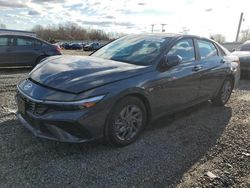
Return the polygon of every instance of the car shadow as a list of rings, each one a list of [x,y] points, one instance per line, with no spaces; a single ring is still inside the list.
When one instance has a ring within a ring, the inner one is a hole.
[[[250,79],[246,80],[248,79],[243,79],[245,80],[241,80],[239,85],[239,89],[241,90],[245,90],[249,91],[250,89],[249,85],[250,83]]]
[[[231,107],[214,107],[207,102],[185,110],[170,116],[164,117],[153,122],[136,142],[128,146],[121,148],[117,148],[110,146],[106,146],[99,141],[81,144],[70,144],[44,140],[33,137],[29,131],[22,127],[17,120],[7,120],[0,124],[0,144],[1,152],[0,156],[3,162],[0,162],[0,181],[7,185],[11,185],[9,181],[15,177],[16,182],[33,183],[39,184],[41,178],[43,178],[43,185],[50,184],[51,186],[68,185],[72,187],[82,186],[80,187],[92,186],[96,187],[104,185],[108,187],[116,187],[122,184],[126,187],[161,187],[176,186],[184,174],[214,146],[220,137],[228,123],[232,115],[232,111]]]
[[[176,120],[182,118],[184,118],[202,109],[211,107],[211,106],[210,102],[204,102],[199,104],[188,108],[175,113],[163,116],[151,122],[148,126],[146,130],[152,131],[150,130],[152,130],[161,128],[165,126],[170,126]]]
[[[31,71],[32,69],[32,68],[27,66],[24,66],[20,67],[0,67],[0,72],[9,73],[15,72],[16,73],[26,73],[27,71]]]

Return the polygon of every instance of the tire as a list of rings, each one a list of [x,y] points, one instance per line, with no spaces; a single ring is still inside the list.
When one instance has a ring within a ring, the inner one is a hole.
[[[230,78],[226,78],[223,83],[216,97],[211,100],[213,105],[218,106],[223,106],[227,103],[230,98],[233,88],[233,80]]]
[[[141,100],[136,97],[129,96],[121,100],[114,105],[113,109],[112,109],[105,127],[105,136],[106,140],[109,144],[114,145],[120,147],[128,145],[135,141],[137,139],[144,128],[146,124],[147,119],[146,114],[147,116],[147,112],[144,104]]]

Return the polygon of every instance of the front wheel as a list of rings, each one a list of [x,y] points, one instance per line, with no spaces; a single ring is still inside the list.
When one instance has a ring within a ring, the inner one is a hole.
[[[112,109],[110,117],[106,125],[106,134],[105,134],[107,141],[113,145],[120,146],[125,146],[131,143],[136,140],[141,132],[145,126],[146,122],[146,111],[145,106],[141,100],[135,97],[126,97],[116,104],[114,108]]]
[[[233,83],[232,79],[228,78],[227,77],[224,81],[222,86],[219,92],[215,98],[211,100],[213,102],[211,103],[218,106],[222,106],[226,104],[230,97],[233,89]]]

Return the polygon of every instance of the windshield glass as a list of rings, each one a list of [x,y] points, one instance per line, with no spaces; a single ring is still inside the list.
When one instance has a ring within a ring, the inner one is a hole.
[[[247,44],[243,44],[240,48],[240,51],[250,51],[250,43],[245,43]]]
[[[123,37],[115,41],[110,43],[94,53],[90,56],[99,57],[105,59],[107,59],[124,62],[133,64],[144,65],[149,65],[153,63],[153,62],[161,52],[164,43],[170,39],[162,36],[143,36],[131,35],[133,36],[129,36]]]

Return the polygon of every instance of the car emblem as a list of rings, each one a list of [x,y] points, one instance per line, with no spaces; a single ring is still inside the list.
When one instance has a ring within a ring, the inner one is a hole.
[[[33,86],[31,85],[33,84],[29,83],[27,84],[22,88],[26,91],[28,90]]]

